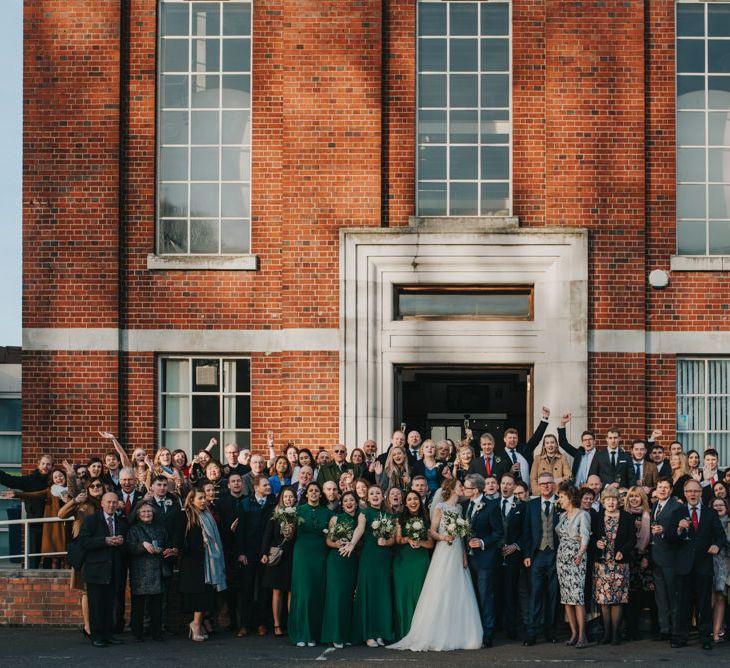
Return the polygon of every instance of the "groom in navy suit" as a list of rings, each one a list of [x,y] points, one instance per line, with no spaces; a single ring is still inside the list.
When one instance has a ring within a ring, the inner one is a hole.
[[[500,514],[499,505],[496,501],[486,499],[483,494],[485,480],[480,474],[468,474],[465,479],[463,487],[468,500],[462,502],[465,516],[471,523],[471,537],[468,542],[468,562],[478,599],[483,631],[483,647],[491,647],[493,642],[493,632],[495,624],[494,599],[494,578],[496,571],[497,554],[503,538],[503,527]]]

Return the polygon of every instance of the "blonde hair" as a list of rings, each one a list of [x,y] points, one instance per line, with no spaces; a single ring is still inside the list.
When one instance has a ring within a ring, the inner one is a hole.
[[[642,488],[637,486],[632,486],[628,491],[626,495],[625,504],[626,509],[630,509],[630,505],[628,502],[629,498],[633,497],[637,497],[641,499],[641,507],[643,511],[647,512],[651,512],[649,503],[648,498],[646,494]]]
[[[680,477],[684,475],[689,475],[688,458],[684,453],[674,453],[676,454],[671,454],[669,459],[670,467],[671,469],[671,462],[672,458],[677,457],[679,458],[680,464],[679,468],[677,469],[678,473],[672,472],[672,477],[675,482]]]
[[[187,496],[184,503],[183,508],[187,518],[187,522],[186,531],[190,531],[193,526],[201,527],[200,516],[200,511],[195,506],[193,502],[196,494],[201,494],[205,495],[205,492],[201,489],[197,488],[190,491]]]

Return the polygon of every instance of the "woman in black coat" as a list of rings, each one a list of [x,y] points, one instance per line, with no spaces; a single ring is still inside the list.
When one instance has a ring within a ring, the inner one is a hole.
[[[295,523],[284,523],[277,517],[271,516],[267,522],[264,531],[261,562],[267,565],[262,578],[261,587],[272,589],[272,610],[274,622],[274,636],[284,636],[281,626],[283,596],[288,593],[287,609],[289,607],[291,592],[293,541],[295,533]],[[291,486],[281,488],[278,502],[274,512],[277,516],[285,508],[296,508],[296,496]],[[280,561],[275,565],[268,565],[268,557],[271,547],[280,547],[283,551]]]
[[[611,642],[616,645],[620,643],[619,629],[622,615],[622,606],[628,603],[630,579],[629,561],[636,541],[636,531],[633,518],[630,514],[619,508],[619,491],[613,487],[608,487],[602,491],[601,501],[604,511],[591,514],[591,536],[589,549],[593,556],[594,599],[601,608],[604,630],[603,643]]]
[[[181,537],[179,568],[179,591],[182,596],[182,610],[193,614],[193,620],[190,624],[190,637],[195,641],[202,641],[208,638],[204,625],[205,615],[215,612],[216,607],[217,591],[223,591],[226,587],[222,544],[214,521],[209,511],[205,492],[199,489],[190,492],[185,500],[184,513],[180,513],[180,520],[185,525],[178,533]],[[209,573],[205,572],[207,562]]]
[[[143,641],[143,627],[145,604],[150,614],[150,632],[154,640],[162,640],[162,596],[165,589],[164,578],[172,574],[169,565],[165,563],[165,558],[175,556],[176,550],[169,545],[167,532],[163,524],[156,519],[154,508],[151,502],[145,500],[136,507],[134,514],[137,520],[129,529],[125,545],[129,556],[129,575],[131,594],[131,630],[137,641]]]

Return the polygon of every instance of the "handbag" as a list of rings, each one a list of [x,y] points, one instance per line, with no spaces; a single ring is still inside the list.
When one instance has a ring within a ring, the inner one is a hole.
[[[275,566],[279,564],[283,556],[284,551],[282,546],[284,542],[278,546],[271,546],[269,549],[267,565],[271,567]]]

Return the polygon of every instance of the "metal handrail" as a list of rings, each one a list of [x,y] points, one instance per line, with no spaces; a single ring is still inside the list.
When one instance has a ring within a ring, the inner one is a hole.
[[[27,518],[15,520],[0,520],[0,527],[19,525],[23,525],[25,529],[24,533],[23,548],[23,553],[15,555],[0,555],[0,560],[5,559],[14,559],[23,558],[23,567],[25,570],[29,569],[29,561],[30,557],[44,556],[48,557],[53,556],[64,556],[68,552],[52,552],[30,553],[30,533],[27,525],[34,524],[65,522],[73,521],[74,516],[67,518],[52,517],[34,518]]]

